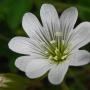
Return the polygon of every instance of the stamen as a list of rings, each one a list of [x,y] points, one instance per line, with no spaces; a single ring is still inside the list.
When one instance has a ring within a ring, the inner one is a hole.
[[[55,35],[58,36],[63,36],[62,32],[56,32]]]
[[[56,56],[59,52],[59,50],[56,46],[55,52]]]
[[[47,50],[46,52],[45,50],[45,54],[48,54]]]
[[[67,55],[65,55],[61,57],[62,61],[64,59],[66,59]]]
[[[54,60],[58,60],[58,56],[56,56],[55,55]]]
[[[51,56],[50,54],[49,59],[52,60],[53,58],[52,54]]]
[[[64,54],[67,54],[68,52],[67,48],[64,52]]]
[[[62,38],[59,36],[62,36],[62,32],[56,32],[55,34],[57,38],[57,39],[54,40],[54,39],[50,41],[48,41],[48,45],[44,42],[41,43],[41,46],[42,44],[45,50],[44,53],[46,56],[47,57],[49,57],[47,58],[57,63],[61,62],[65,60],[66,60],[67,56],[68,56],[68,52],[69,52],[68,48],[67,48],[65,43],[63,39],[62,41]]]
[[[49,42],[52,44],[57,43],[55,42],[57,41],[53,40]]]
[[[45,42],[41,42],[40,45],[45,45]]]

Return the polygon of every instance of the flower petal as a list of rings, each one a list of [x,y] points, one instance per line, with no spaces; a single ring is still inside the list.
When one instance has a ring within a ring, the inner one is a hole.
[[[71,60],[70,63],[71,66],[79,66],[84,65],[90,63],[90,53],[84,50],[78,50],[78,51],[71,55],[70,60]]]
[[[66,9],[62,14],[60,18],[60,27],[64,35],[64,40],[68,39],[69,37],[70,32],[72,32],[73,27],[74,29],[74,23],[75,25],[78,15],[78,13],[77,8],[73,7],[69,7],[71,8]],[[67,39],[67,37],[68,37],[68,38]]]
[[[16,37],[15,37],[12,39],[11,40],[8,45],[11,50],[17,52],[18,53],[25,54],[29,54],[30,56],[30,52],[29,49],[30,51],[29,42],[29,38],[23,37],[18,37],[20,36]]]
[[[9,48],[13,51],[17,52],[18,53],[24,54],[37,56],[40,57],[43,55],[44,55],[44,49],[42,47],[42,43],[41,45],[39,40],[37,43],[37,40],[24,37],[15,37],[12,39],[11,40],[8,45],[9,45]]]
[[[74,49],[78,49],[86,44],[90,42],[90,22],[84,22],[82,23],[76,27],[73,33],[73,36],[71,41],[72,45],[73,47],[74,45]]]
[[[22,25],[23,27],[26,32],[29,36],[30,37],[35,37],[36,35],[35,33],[36,31],[39,32],[41,28],[42,31],[42,27],[40,23],[39,22],[39,21],[36,16],[35,16],[31,13],[27,13],[23,16]]]
[[[35,59],[35,57],[29,56],[22,56],[18,58],[17,58],[15,62],[16,67],[20,69],[21,71],[25,71],[27,66],[29,62],[31,62],[32,59]]]
[[[69,63],[63,62],[58,65],[54,65],[52,69],[51,69],[49,73],[48,78],[51,83],[56,85],[60,84],[63,80],[68,69],[69,65]]]
[[[25,72],[26,72],[26,74],[28,77],[34,79],[32,78],[37,78],[43,75],[50,69],[52,64],[46,59],[37,59],[33,60],[28,64]]]
[[[40,15],[42,20],[43,25],[46,29],[46,31],[49,37],[50,35],[51,37],[50,36],[51,40],[54,36],[53,37],[54,33],[54,32],[59,31],[60,27],[59,18],[56,10],[53,5],[49,4],[43,4],[40,11]]]

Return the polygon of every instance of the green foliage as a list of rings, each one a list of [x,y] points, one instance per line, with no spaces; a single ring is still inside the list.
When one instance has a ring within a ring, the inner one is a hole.
[[[4,19],[6,19],[7,22],[11,28],[16,28],[20,25],[22,18],[23,14],[26,12],[30,11],[32,6],[32,4],[31,0],[5,0],[7,1],[4,0],[4,1],[0,3],[1,4],[0,7],[1,8],[0,11],[2,14],[1,15],[1,19],[3,14],[4,16],[3,15]]]

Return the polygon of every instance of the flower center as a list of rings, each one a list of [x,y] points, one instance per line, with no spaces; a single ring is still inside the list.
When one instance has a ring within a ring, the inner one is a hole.
[[[67,59],[65,58],[67,58],[69,54],[69,50],[68,45],[64,42],[65,41],[60,38],[60,37],[63,35],[59,32],[60,33],[56,32],[56,37],[58,37],[54,40],[50,41],[48,48],[45,49],[45,54],[47,58],[57,63],[61,62],[65,60]]]
[[[45,51],[46,56],[51,60],[57,62],[61,62],[65,60],[66,60],[67,56],[68,58],[69,51],[66,46],[64,42],[62,40],[62,43],[60,43],[59,48],[56,41],[54,40],[53,40],[50,42],[52,46],[48,48],[49,49]]]

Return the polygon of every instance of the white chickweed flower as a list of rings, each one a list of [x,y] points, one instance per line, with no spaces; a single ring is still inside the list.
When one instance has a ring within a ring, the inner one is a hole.
[[[76,22],[78,16],[78,12],[76,8],[74,7],[69,8],[64,11],[61,15],[59,19],[59,17],[56,10],[53,5],[49,4],[44,4],[41,6],[40,13],[41,18],[42,22],[42,26],[40,23],[36,17],[36,16],[31,13],[27,13],[23,16],[22,25],[25,31],[28,35],[30,37],[20,37],[22,36],[14,37],[9,43],[9,48],[14,51],[18,53],[24,54],[24,56],[22,56],[16,59],[15,65],[21,70],[24,71],[27,76],[32,79],[40,77],[46,73],[47,71],[48,73],[48,78],[51,83],[56,85],[61,83],[62,82],[69,67],[70,66],[79,66],[87,64],[90,62],[90,53],[84,50],[79,50],[79,48],[83,46],[88,43],[89,43],[90,39],[90,22],[84,22],[74,28],[74,26]]]

